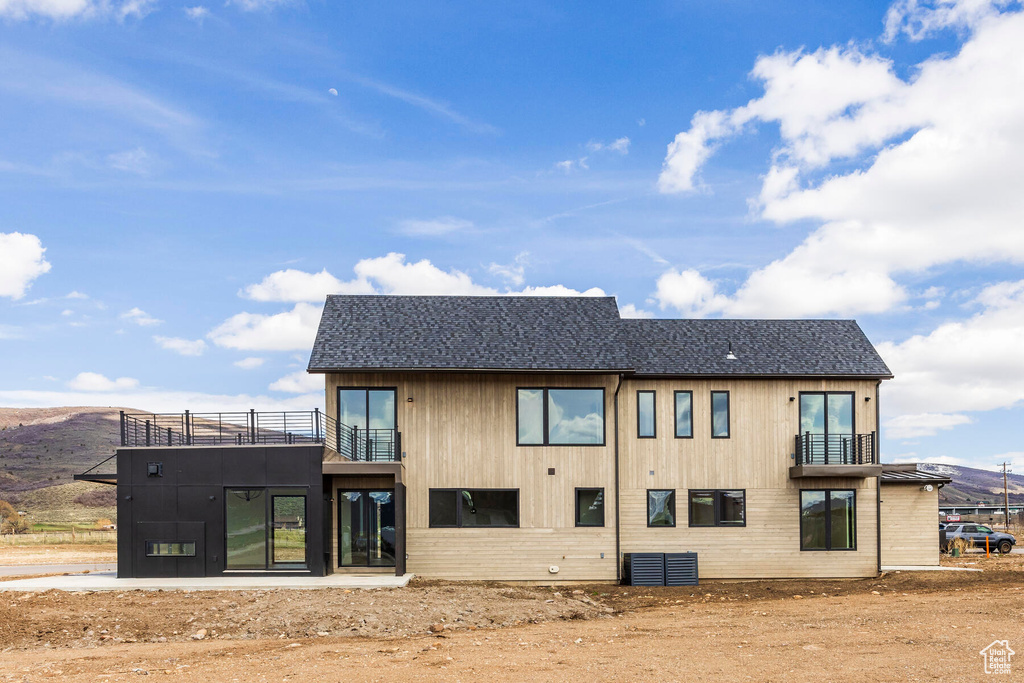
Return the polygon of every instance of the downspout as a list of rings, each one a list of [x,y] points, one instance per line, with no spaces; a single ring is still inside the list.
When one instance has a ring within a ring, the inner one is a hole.
[[[616,556],[616,581],[621,581],[621,570],[622,566],[621,559],[620,516],[620,484],[619,461],[619,424],[618,395],[622,383],[623,375],[619,374],[613,397],[614,439],[614,477],[615,499],[615,534]]]
[[[882,572],[881,543],[881,527],[882,523],[881,514],[881,472],[876,478],[876,524],[877,558],[877,572],[880,576]],[[881,380],[876,381],[875,399],[876,417],[875,428],[875,453],[877,461],[876,464],[881,465],[880,434],[881,432],[879,399]]]

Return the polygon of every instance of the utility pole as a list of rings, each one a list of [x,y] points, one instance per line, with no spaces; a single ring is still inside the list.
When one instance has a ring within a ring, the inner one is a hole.
[[[1008,463],[1002,462],[1004,482],[1004,522],[1005,530],[1009,533],[1009,508],[1008,504],[1007,471]]]

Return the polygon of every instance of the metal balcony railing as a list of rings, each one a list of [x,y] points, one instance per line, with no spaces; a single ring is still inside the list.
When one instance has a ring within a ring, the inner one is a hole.
[[[872,465],[878,463],[875,432],[864,434],[815,434],[807,432],[795,436],[795,453],[797,465]]]
[[[266,445],[291,444],[321,444],[350,460],[375,461],[397,461],[401,459],[401,434],[395,429],[361,429],[339,423],[317,409],[312,411],[260,412],[253,410],[242,412],[195,413],[120,413],[120,439],[122,447]]]

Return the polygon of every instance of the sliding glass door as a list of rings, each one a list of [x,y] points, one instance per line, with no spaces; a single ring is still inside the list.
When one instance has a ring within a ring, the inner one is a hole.
[[[339,522],[339,566],[344,567],[395,567],[395,514],[394,491],[351,490],[339,492],[338,518]]]
[[[230,488],[225,490],[225,519],[226,569],[231,570],[303,570],[307,568],[307,545],[306,541],[307,519],[306,493],[305,489]]]
[[[853,393],[819,392],[801,392],[800,397],[800,434],[802,438],[809,433],[810,451],[815,461],[822,460],[826,463],[847,464],[852,452],[852,444],[854,436]]]

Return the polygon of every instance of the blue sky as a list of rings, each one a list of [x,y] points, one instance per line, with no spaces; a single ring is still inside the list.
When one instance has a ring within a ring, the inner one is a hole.
[[[328,292],[427,293],[605,293],[617,296],[624,315],[667,317],[856,317],[898,376],[883,387],[884,457],[990,466],[1005,459],[1024,464],[1024,356],[1018,351],[1024,334],[1024,192],[1024,17],[1019,3],[976,0],[818,3],[777,2],[545,3],[389,3],[387,7],[310,1],[0,0],[0,406],[117,405],[153,410],[316,406],[323,398],[302,372],[323,297]]]

